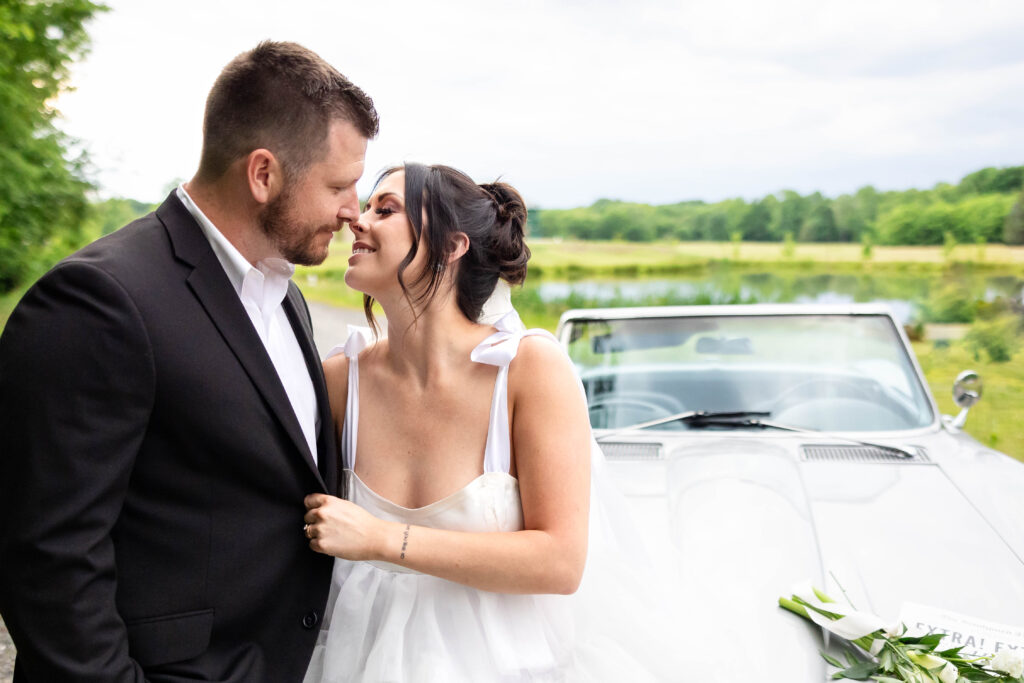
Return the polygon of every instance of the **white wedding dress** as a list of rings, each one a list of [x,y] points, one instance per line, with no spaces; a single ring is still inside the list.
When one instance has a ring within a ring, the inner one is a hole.
[[[666,618],[654,618],[656,600],[663,603],[664,596],[642,596],[644,577],[635,575],[636,557],[622,562],[622,548],[612,549],[609,515],[601,513],[601,500],[615,494],[592,486],[592,495],[598,499],[592,511],[588,562],[581,590],[572,596],[503,594],[483,591],[387,563],[336,560],[327,614],[305,681],[309,683],[371,682],[448,683],[501,681],[678,681],[678,672],[665,655],[670,644]],[[557,341],[545,330],[525,330],[514,310],[494,322],[497,331],[474,349],[471,360],[499,367],[492,399],[482,474],[460,490],[430,505],[410,510],[380,496],[364,484],[354,472],[358,421],[358,354],[368,343],[367,331],[353,330],[342,350],[349,359],[348,394],[342,440],[343,470],[349,499],[380,518],[421,526],[475,532],[523,530],[523,519],[517,479],[511,476],[507,392],[508,368],[524,335],[542,335]],[[604,460],[594,442],[594,466],[600,473]]]

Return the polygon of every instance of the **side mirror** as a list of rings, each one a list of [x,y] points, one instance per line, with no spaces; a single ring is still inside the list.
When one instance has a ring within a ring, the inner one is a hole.
[[[952,393],[954,401],[961,409],[960,413],[948,424],[957,429],[963,428],[969,410],[980,401],[983,391],[983,383],[979,375],[971,370],[965,370],[958,375],[954,382]]]

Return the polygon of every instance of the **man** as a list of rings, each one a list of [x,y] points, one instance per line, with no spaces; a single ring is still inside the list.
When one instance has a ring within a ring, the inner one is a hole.
[[[324,260],[332,234],[359,214],[355,184],[361,175],[367,139],[374,137],[379,123],[371,99],[316,55],[296,44],[266,42],[232,60],[217,79],[207,100],[201,163],[196,175],[152,213],[62,261],[29,291],[11,316],[0,342],[0,608],[18,649],[14,681],[301,681],[313,648],[329,589],[332,560],[309,550],[302,526],[304,496],[314,491],[334,492],[337,485],[336,439],[305,302],[289,279],[293,263],[314,264]]]

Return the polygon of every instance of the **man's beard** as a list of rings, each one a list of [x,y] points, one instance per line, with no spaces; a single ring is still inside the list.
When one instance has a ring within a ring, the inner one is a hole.
[[[337,227],[335,223],[315,225],[301,222],[293,216],[292,193],[287,187],[280,195],[268,203],[261,213],[259,219],[260,228],[275,246],[281,257],[293,264],[307,266],[320,265],[328,256],[328,246],[318,247],[315,242],[322,231],[332,230]]]

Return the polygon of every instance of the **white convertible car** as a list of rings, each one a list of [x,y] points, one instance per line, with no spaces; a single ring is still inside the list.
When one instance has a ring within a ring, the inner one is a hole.
[[[888,621],[922,612],[910,603],[1015,628],[1006,641],[1020,636],[1024,622],[1024,464],[979,443],[961,430],[969,407],[981,397],[980,378],[965,371],[952,387],[961,415],[941,416],[903,331],[886,308],[875,306],[757,305],[570,310],[562,316],[557,334],[582,376],[595,433],[656,560],[669,566],[685,597],[678,618],[678,646],[693,651],[693,670],[680,673],[680,681],[826,681],[831,670],[817,653],[825,644],[821,629],[778,607],[776,600],[803,579]]]

